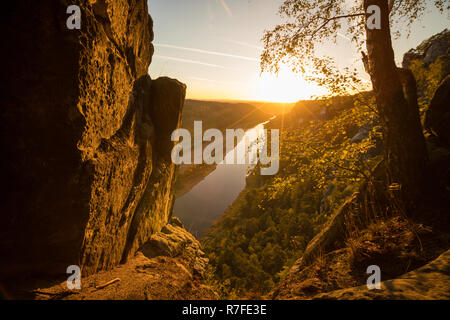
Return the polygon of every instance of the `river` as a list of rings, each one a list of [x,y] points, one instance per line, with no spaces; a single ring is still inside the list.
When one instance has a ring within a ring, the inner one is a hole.
[[[219,163],[215,170],[188,192],[175,200],[173,211],[173,215],[181,219],[186,229],[198,238],[202,236],[207,229],[216,221],[233,202],[245,187],[246,183],[246,177],[248,170],[254,166],[250,164],[225,164]],[[239,141],[236,147],[230,152],[234,152],[238,148],[247,141],[248,145],[255,144],[258,136],[256,132],[262,133],[262,130],[267,122],[264,122],[245,132],[245,137]]]

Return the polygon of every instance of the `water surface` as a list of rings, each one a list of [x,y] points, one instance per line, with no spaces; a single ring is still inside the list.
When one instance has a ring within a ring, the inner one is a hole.
[[[204,233],[222,214],[233,202],[245,187],[247,171],[254,165],[248,164],[218,164],[216,169],[187,193],[176,199],[174,204],[173,215],[180,218],[188,231],[197,237],[201,237]],[[257,136],[255,132],[263,133],[261,129],[266,122],[246,131],[245,138],[242,139],[234,149],[238,148],[247,141],[248,145],[255,143]]]

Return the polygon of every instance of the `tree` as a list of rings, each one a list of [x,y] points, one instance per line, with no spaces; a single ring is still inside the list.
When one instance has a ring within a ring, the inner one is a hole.
[[[410,207],[420,194],[427,156],[426,147],[419,116],[415,81],[411,71],[396,68],[391,38],[391,27],[402,24],[403,29],[422,16],[426,6],[425,2],[414,0],[355,0],[353,5],[349,0],[286,0],[280,8],[280,15],[288,21],[265,33],[263,40],[265,49],[261,57],[261,70],[277,72],[282,64],[289,64],[294,71],[305,73],[306,70],[313,70],[310,78],[327,87],[335,94],[339,94],[348,89],[358,90],[360,83],[356,71],[343,73],[338,71],[332,58],[325,56],[320,58],[316,53],[316,47],[330,40],[335,42],[343,31],[361,51],[365,42],[367,54],[363,53],[363,62],[370,77],[383,132],[387,181],[391,188],[398,188],[406,206]],[[434,0],[435,5],[443,12],[449,7],[444,0]]]

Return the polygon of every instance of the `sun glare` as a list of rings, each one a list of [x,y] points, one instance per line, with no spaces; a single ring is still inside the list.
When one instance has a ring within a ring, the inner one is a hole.
[[[277,75],[267,73],[263,73],[257,81],[257,99],[262,101],[279,102],[295,102],[299,100],[304,100],[311,99],[312,96],[325,94],[324,90],[317,85],[306,81],[302,78],[301,74],[294,73],[286,67],[282,67]]]

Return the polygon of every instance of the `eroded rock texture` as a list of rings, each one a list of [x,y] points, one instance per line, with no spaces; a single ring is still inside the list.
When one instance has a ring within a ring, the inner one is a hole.
[[[313,299],[366,300],[372,300],[376,299],[387,300],[441,300],[450,299],[450,294],[448,289],[450,284],[450,252],[446,251],[436,259],[424,266],[397,278],[381,282],[381,289],[370,290],[366,285],[362,286],[344,289],[318,295]]]
[[[426,129],[430,130],[433,134],[448,144],[450,143],[450,129],[448,125],[450,122],[450,75],[446,75],[448,76],[444,79],[435,92],[428,109],[425,115],[425,125]]]
[[[160,232],[154,234],[148,242],[132,257],[126,263],[118,265],[110,270],[100,272],[83,278],[82,290],[67,290],[65,282],[50,285],[42,283],[37,283],[33,286],[40,289],[31,291],[32,295],[27,298],[34,299],[103,300],[118,300],[129,299],[134,300],[157,299],[168,300],[175,299],[192,300],[206,299],[210,300],[218,299],[217,294],[209,287],[201,282],[205,275],[208,260],[200,248],[200,243],[188,232],[184,228],[178,218],[173,218]],[[114,278],[117,282],[111,283]]]
[[[5,10],[8,14],[5,23],[6,46],[10,54],[2,71],[3,97],[1,118],[2,126],[2,180],[6,185],[1,213],[0,236],[0,274],[7,277],[24,272],[65,273],[67,266],[74,264],[82,266],[84,275],[110,268],[134,254],[140,246],[168,222],[173,202],[172,189],[176,167],[170,162],[170,150],[173,145],[168,134],[180,125],[186,86],[167,77],[152,81],[147,74],[153,51],[153,25],[145,0],[57,0],[52,2],[16,1],[7,4]],[[66,27],[67,7],[74,4],[81,8],[81,30],[70,30]]]
[[[423,61],[427,65],[435,61],[439,56],[444,55],[449,55],[450,53],[449,47],[450,39],[450,32],[447,28],[441,32],[425,40],[416,48],[410,50],[406,53],[404,55],[402,63],[402,67],[407,69],[410,68],[412,61],[418,59]]]

